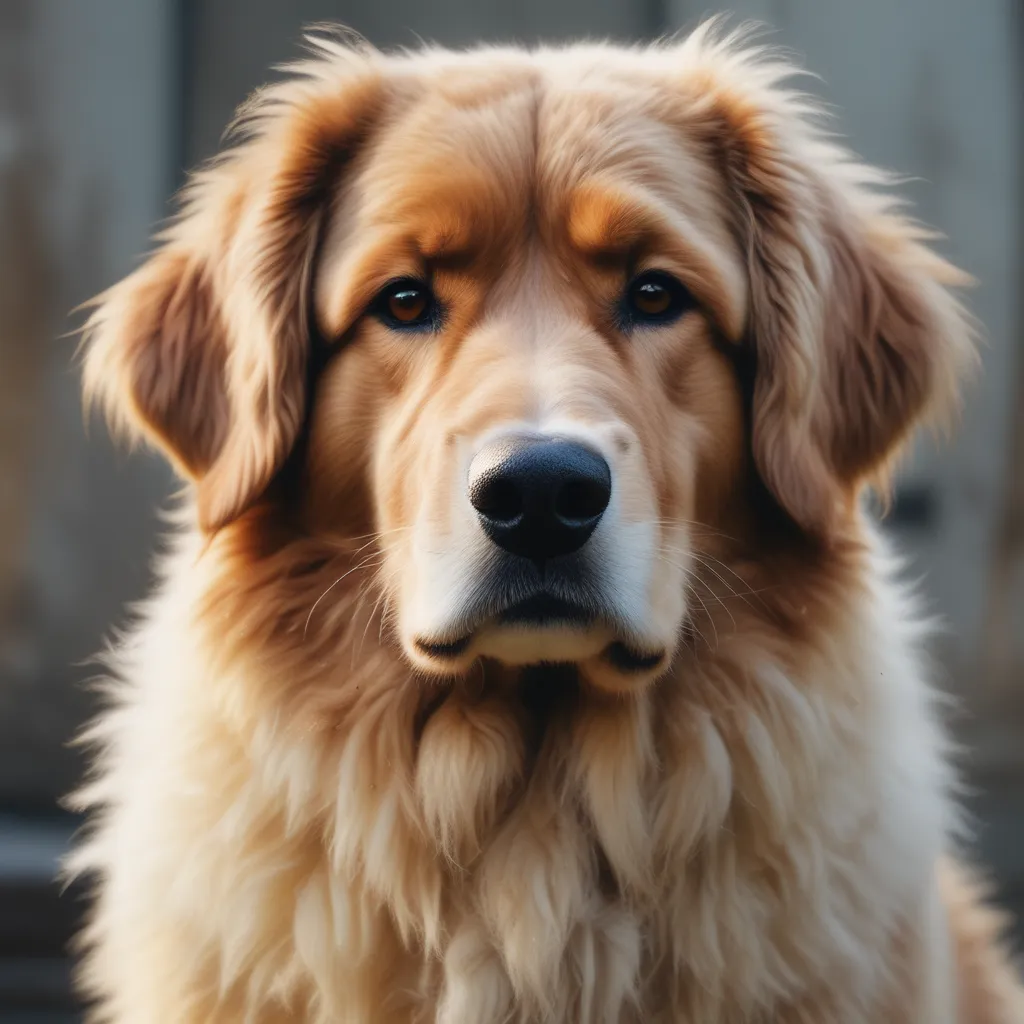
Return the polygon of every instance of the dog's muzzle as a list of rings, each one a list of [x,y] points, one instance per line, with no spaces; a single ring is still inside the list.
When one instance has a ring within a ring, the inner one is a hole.
[[[612,486],[611,471],[603,456],[578,442],[547,436],[517,434],[500,437],[485,445],[470,463],[467,494],[484,531],[493,543],[508,553],[540,563],[577,552],[589,540],[610,502]]]

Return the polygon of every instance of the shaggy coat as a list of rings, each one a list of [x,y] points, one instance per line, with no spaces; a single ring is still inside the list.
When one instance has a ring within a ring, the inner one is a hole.
[[[885,181],[825,138],[812,103],[787,88],[788,66],[706,26],[681,42],[630,50],[606,46],[386,54],[330,40],[243,109],[233,147],[192,179],[179,216],[145,264],[99,299],[86,333],[85,388],[119,430],[157,446],[190,485],[152,595],[110,654],[109,704],[87,735],[97,751],[93,775],[76,799],[93,823],[71,866],[97,880],[81,973],[97,1020],[117,1024],[834,1024],[1024,1022],[1024,997],[999,947],[999,927],[950,855],[956,828],[950,772],[922,648],[927,632],[862,504],[919,422],[949,411],[974,352],[968,320],[949,289],[965,283],[885,194]],[[513,428],[578,439],[610,466],[612,499],[584,552],[595,614],[589,624],[504,628],[480,602],[496,557],[465,496],[466,469],[483,442]],[[393,282],[407,281],[405,307],[430,310],[408,325]],[[659,302],[668,290],[671,315],[636,312]]]

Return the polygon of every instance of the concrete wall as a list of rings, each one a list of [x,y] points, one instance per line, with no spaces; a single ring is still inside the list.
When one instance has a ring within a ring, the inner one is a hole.
[[[0,557],[0,804],[46,802],[69,786],[78,773],[77,759],[65,746],[89,706],[81,681],[91,672],[77,664],[98,649],[106,628],[122,616],[124,602],[145,590],[155,503],[166,492],[168,477],[154,461],[115,456],[100,428],[89,441],[83,432],[77,377],[70,368],[75,342],[57,337],[69,329],[68,311],[130,269],[163,212],[171,178],[173,22],[170,0],[5,0],[0,7],[0,311],[0,511],[4,549]]]

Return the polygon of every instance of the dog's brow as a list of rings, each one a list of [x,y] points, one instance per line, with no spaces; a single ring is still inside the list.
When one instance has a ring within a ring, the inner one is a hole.
[[[575,190],[568,204],[568,234],[571,245],[587,256],[614,255],[625,255],[633,251],[658,232],[656,212],[639,197],[625,194],[618,189],[597,185],[583,185]]]
[[[472,229],[472,220],[465,215],[465,211],[453,208],[440,208],[431,211],[412,231],[418,250],[426,260],[443,260],[463,257],[471,253],[476,246]]]

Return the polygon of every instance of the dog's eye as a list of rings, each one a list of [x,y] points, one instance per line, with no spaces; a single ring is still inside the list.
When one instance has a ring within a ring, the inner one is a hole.
[[[436,321],[436,301],[429,287],[423,283],[412,279],[404,279],[388,284],[378,296],[374,304],[374,312],[387,326],[397,329],[431,327]]]
[[[695,300],[687,288],[675,278],[661,271],[648,271],[636,277],[629,285],[624,298],[623,319],[628,324],[662,324],[672,322],[695,305]]]

